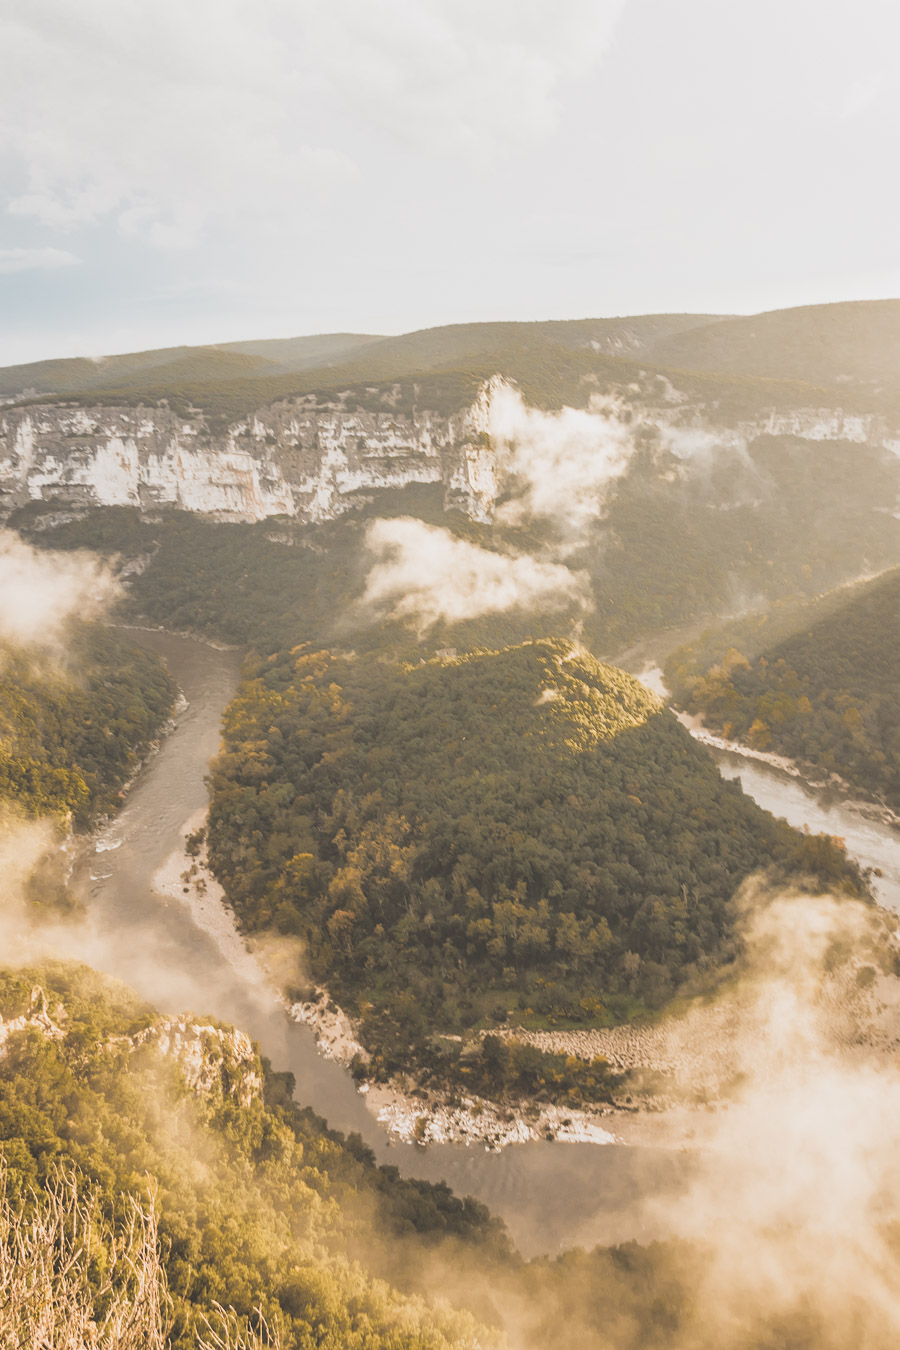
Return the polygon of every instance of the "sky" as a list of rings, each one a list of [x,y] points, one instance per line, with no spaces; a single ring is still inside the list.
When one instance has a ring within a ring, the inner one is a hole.
[[[0,363],[332,331],[394,333],[453,322],[581,317],[679,311],[737,313],[808,303],[900,295],[900,6],[890,0],[335,0],[4,0],[0,20]]]

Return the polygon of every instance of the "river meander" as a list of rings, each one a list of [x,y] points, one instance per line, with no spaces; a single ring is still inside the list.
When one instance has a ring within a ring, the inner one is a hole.
[[[391,1142],[344,1069],[318,1055],[311,1029],[291,1021],[266,984],[232,962],[194,922],[189,908],[154,891],[151,878],[180,844],[182,825],[207,804],[206,770],[219,744],[220,718],[238,683],[240,655],[192,638],[154,631],[132,630],[133,637],[162,656],[188,701],[176,727],[136,780],[122,812],[104,833],[104,848],[87,859],[74,878],[88,904],[93,927],[105,936],[94,960],[165,1011],[189,1010],[236,1024],[255,1038],[276,1069],[290,1070],[296,1078],[296,1097],[341,1130],[360,1132],[381,1162],[397,1165],[405,1174],[448,1184],[458,1193],[475,1195],[503,1217],[524,1252],[557,1252],[561,1247],[661,1236],[647,1221],[644,1201],[679,1192],[693,1163],[691,1155],[664,1149],[542,1141],[511,1146],[497,1154],[478,1146],[432,1145],[425,1149]],[[900,836],[888,827],[869,822],[839,803],[805,791],[797,780],[727,752],[715,752],[722,773],[729,777],[740,776],[746,790],[765,806],[795,823],[841,835],[860,862],[883,869],[889,889],[879,898],[900,908]]]

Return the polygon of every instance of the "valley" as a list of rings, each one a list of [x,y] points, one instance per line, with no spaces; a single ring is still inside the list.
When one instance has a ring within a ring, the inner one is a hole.
[[[863,1149],[890,1194],[890,1150],[875,1125],[890,1108],[900,1049],[900,839],[893,810],[900,417],[882,389],[813,364],[773,377],[738,321],[698,315],[560,325],[467,325],[394,339],[330,339],[166,352],[0,373],[0,581],[0,778],[8,881],[0,931],[9,964],[0,993],[0,1143],[15,1193],[74,1165],[104,1214],[157,1178],[178,1349],[198,1344],[202,1317],[271,1318],[288,1345],[545,1346],[550,1305],[578,1343],[593,1347],[611,1307],[627,1319],[615,1346],[653,1346],[663,1323],[706,1347],[692,1308],[710,1232],[749,1232],[772,1158],[780,1181],[759,1222],[786,1236],[778,1207],[795,1185],[789,1150],[805,1151],[824,1175]],[[839,305],[827,318],[834,350],[858,330],[859,312]],[[791,312],[762,326],[789,336],[807,319]],[[695,349],[695,370],[665,363]]]

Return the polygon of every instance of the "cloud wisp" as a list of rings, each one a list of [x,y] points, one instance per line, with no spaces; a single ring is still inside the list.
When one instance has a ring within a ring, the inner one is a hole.
[[[79,265],[81,260],[69,251],[51,247],[35,247],[29,248],[17,247],[0,249],[0,274],[11,274],[26,271],[38,270],[53,271],[73,266]]]
[[[7,70],[0,105],[7,154],[19,180],[6,197],[12,215],[58,231],[112,222],[119,234],[163,250],[194,249],[214,229],[243,232],[254,222],[290,232],[296,211],[357,180],[371,154],[372,132],[476,165],[545,140],[559,121],[558,93],[565,82],[585,76],[602,58],[625,0],[536,0],[525,9],[506,0],[487,9],[468,0],[387,0],[375,10],[363,0],[261,1],[252,8],[233,2],[159,0],[152,6],[84,0],[76,14],[60,0],[36,6],[12,0],[0,25]]]
[[[742,981],[723,998],[730,1005],[729,1032],[717,1035],[716,1055],[730,1061],[732,1082],[727,1101],[699,1128],[705,1163],[685,1196],[647,1210],[651,1220],[696,1243],[701,1255],[696,1301],[699,1337],[689,1345],[808,1344],[827,1350],[853,1345],[888,1346],[900,1339],[900,1260],[890,1226],[900,1220],[900,1169],[896,1147],[896,1122],[900,1114],[900,1076],[888,1051],[900,1025],[900,985],[890,969],[886,929],[878,912],[861,903],[807,896],[751,897],[745,933],[748,960]],[[789,1339],[806,1326],[808,1339]]]
[[[567,407],[549,413],[526,405],[518,391],[503,383],[492,392],[489,410],[489,433],[498,458],[499,469],[511,493],[497,516],[505,524],[516,524],[532,516],[551,520],[564,535],[579,537],[601,513],[609,486],[626,472],[636,447],[635,432],[617,403],[594,396],[586,410]]]
[[[119,595],[119,586],[108,565],[95,555],[86,552],[58,553],[42,552],[25,542],[13,531],[0,529],[0,641],[48,649],[58,649],[63,642],[65,627],[72,618],[90,619],[98,617]]]
[[[365,542],[374,559],[358,609],[410,623],[421,636],[441,621],[456,623],[488,614],[526,608],[555,611],[586,608],[590,585],[587,576],[557,563],[542,561],[528,555],[496,553],[456,537],[448,530],[405,517],[374,520],[367,529]]]

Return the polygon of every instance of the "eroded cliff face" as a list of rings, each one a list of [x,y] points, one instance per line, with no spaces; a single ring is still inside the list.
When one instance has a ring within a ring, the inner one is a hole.
[[[263,1095],[263,1073],[258,1053],[249,1037],[239,1029],[219,1027],[207,1021],[175,1015],[160,1018],[145,1029],[131,1036],[117,1036],[104,1043],[110,1050],[125,1048],[130,1054],[146,1046],[177,1065],[187,1087],[194,1094],[215,1099],[234,1099],[244,1108]],[[48,1040],[66,1042],[67,1011],[61,1003],[51,1008],[44,987],[37,985],[32,988],[28,1011],[14,1018],[4,1019],[0,1014],[0,1060],[7,1054],[10,1038],[24,1031],[36,1032]]]
[[[262,1096],[263,1080],[259,1057],[249,1037],[242,1031],[232,1028],[221,1028],[203,1021],[197,1021],[181,1016],[170,1016],[161,1019],[151,1027],[131,1038],[132,1047],[150,1045],[161,1055],[175,1061],[189,1090],[195,1094],[210,1098],[233,1098],[244,1108]]]
[[[220,433],[212,430],[202,414],[188,419],[165,407],[116,407],[76,408],[46,404],[0,411],[0,502],[7,511],[33,500],[55,500],[70,506],[123,505],[148,510],[165,504],[223,519],[256,520],[282,514],[317,523],[340,515],[362,491],[415,484],[442,483],[446,504],[486,520],[497,492],[487,434],[488,385],[472,405],[449,417],[428,411],[362,410],[308,398],[273,404]]]
[[[367,492],[416,484],[440,484],[446,507],[456,507],[477,520],[490,521],[502,484],[502,471],[489,436],[491,399],[503,382],[497,377],[485,383],[473,403],[452,415],[393,407],[390,391],[381,390],[378,410],[363,410],[340,396],[329,402],[311,396],[274,403],[218,432],[200,412],[188,419],[165,407],[33,405],[0,409],[0,516],[33,501],[53,501],[73,509],[105,504],[128,506],[150,511],[166,504],[222,520],[259,520],[279,514],[314,523],[337,518]],[[655,399],[630,411],[632,429],[658,432],[679,453],[673,433],[687,446],[696,434],[723,448],[742,448],[759,436],[873,444],[900,455],[900,436],[879,418],[813,408],[787,413],[761,410],[759,418],[725,427],[706,410],[679,397]]]

